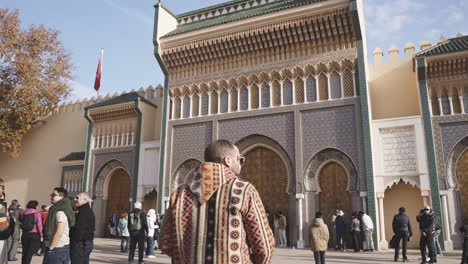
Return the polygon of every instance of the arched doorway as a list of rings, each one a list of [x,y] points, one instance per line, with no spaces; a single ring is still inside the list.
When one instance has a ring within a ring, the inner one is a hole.
[[[246,157],[246,162],[242,169],[240,178],[253,184],[258,191],[266,210],[273,214],[279,211],[283,212],[287,219],[290,219],[288,207],[288,195],[287,191],[288,185],[288,171],[285,163],[277,153],[265,147],[261,146],[248,150],[246,154],[242,154]],[[290,226],[292,223],[288,223]]]
[[[456,175],[460,200],[460,206],[462,221],[462,223],[468,223],[468,148],[463,153],[459,158],[457,162],[456,169]]]
[[[352,211],[350,195],[347,189],[349,180],[347,173],[343,166],[336,162],[330,162],[321,169],[319,176],[319,184],[320,188],[319,199],[319,209],[323,216],[324,221],[327,225],[332,234],[334,234],[333,229],[332,217],[336,210],[338,209],[343,211],[347,226],[349,226]],[[329,247],[334,247],[334,240],[332,237],[329,241]],[[349,248],[350,236],[346,234],[348,242],[347,243]]]
[[[113,215],[114,211],[116,213],[118,218],[120,218],[120,215],[124,212],[129,212],[130,208],[130,202],[131,182],[130,177],[127,171],[121,168],[117,168],[112,174],[108,176],[109,178],[107,185],[107,196],[106,217],[104,223],[105,227],[104,228],[106,234],[108,234],[109,230],[107,227],[109,217]]]
[[[186,177],[192,170],[200,166],[201,162],[195,159],[188,159],[178,166],[173,175],[172,179],[171,188],[171,192],[175,191],[179,186],[185,183]]]
[[[143,210],[146,212],[150,211],[148,210],[151,209],[156,209],[157,201],[157,191],[154,189],[153,189],[145,195],[143,203]]]
[[[387,188],[384,194],[384,207],[385,237],[389,240],[393,236],[392,225],[393,217],[397,214],[400,207],[405,207],[406,213],[410,218],[413,232],[413,236],[408,244],[408,248],[415,249],[419,249],[419,240],[420,234],[417,221],[416,223],[416,216],[424,205],[424,203],[421,194],[421,190],[416,186],[406,183],[402,179],[397,183],[393,184],[391,188]]]

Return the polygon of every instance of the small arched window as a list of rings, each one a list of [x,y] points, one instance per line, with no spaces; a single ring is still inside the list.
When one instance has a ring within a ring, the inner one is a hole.
[[[248,96],[248,89],[246,87],[242,87],[240,91],[240,110],[248,110],[248,103],[249,105]]]
[[[190,112],[191,108],[190,101],[190,97],[186,95],[185,97],[184,95],[183,102],[183,118],[187,118],[190,117]]]
[[[283,104],[285,105],[289,105],[293,103],[293,99],[292,82],[288,80],[283,83]]]
[[[220,107],[221,113],[227,113],[228,111],[228,92],[225,90],[224,89],[221,93],[221,103]]]
[[[313,77],[309,77],[306,81],[307,100],[309,102],[313,102],[317,101],[317,94],[316,79]]]
[[[339,74],[335,72],[330,75],[330,90],[331,94],[330,98],[333,99],[338,99],[342,97],[341,86],[341,79]]]
[[[261,88],[261,107],[264,108],[270,107],[270,85],[266,83],[264,83]]]
[[[205,91],[202,95],[202,99],[201,106],[202,107],[201,111],[201,115],[208,115],[209,101],[209,97],[207,93]]]

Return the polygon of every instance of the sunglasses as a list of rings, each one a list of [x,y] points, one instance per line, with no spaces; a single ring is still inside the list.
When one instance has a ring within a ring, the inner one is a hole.
[[[77,196],[73,198],[76,200],[78,200],[82,197]]]
[[[245,164],[246,158],[244,157],[240,157],[236,158],[238,159],[241,166]]]
[[[49,195],[51,196],[49,197],[54,197],[59,196],[59,194],[53,193]]]

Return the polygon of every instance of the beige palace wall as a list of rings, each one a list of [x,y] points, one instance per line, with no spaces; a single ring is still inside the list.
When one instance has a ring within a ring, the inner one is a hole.
[[[78,152],[85,151],[88,123],[84,116],[83,107],[79,104],[62,106],[59,111],[45,119],[45,122],[35,127],[24,137],[22,151],[18,158],[11,158],[7,153],[0,153],[0,177],[5,181],[7,201],[9,202],[13,199],[18,199],[24,209],[28,200],[38,200],[40,204],[50,204],[49,194],[54,187],[59,186],[61,179],[62,167],[59,163],[59,159],[72,152]]]
[[[413,69],[413,62],[412,57],[414,53],[414,46],[408,43],[405,47],[405,59],[400,59],[398,49],[393,46],[389,51],[390,60],[387,62],[383,62],[383,52],[379,49],[375,49],[373,53],[374,57],[374,64],[369,64],[369,89],[371,102],[372,120],[421,115],[420,104],[416,73]]]

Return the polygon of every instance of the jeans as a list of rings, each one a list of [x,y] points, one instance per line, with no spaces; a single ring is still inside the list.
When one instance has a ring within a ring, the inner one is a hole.
[[[421,257],[423,261],[426,259],[426,247],[429,249],[428,256],[431,260],[429,261],[433,262],[437,261],[435,252],[434,243],[434,239],[432,234],[428,234],[425,236],[421,234],[420,243],[420,245]]]
[[[287,245],[286,230],[284,229],[279,229],[280,246],[281,247],[287,247]]]
[[[16,257],[19,245],[21,233],[20,232],[19,226],[15,226],[13,234],[7,239],[8,251],[8,259],[9,261],[13,261]]]
[[[364,236],[363,249],[366,250],[374,250],[374,245],[372,235],[373,231],[369,230],[368,231],[364,231]]]
[[[325,264],[325,251],[314,251],[314,255],[315,263],[318,264]]]
[[[399,258],[400,243],[400,239],[402,242],[402,253],[403,259],[407,259],[407,244],[409,236],[409,233],[407,232],[403,232],[401,233],[396,233],[396,240],[395,253],[394,258],[397,259]]]
[[[74,264],[88,264],[90,260],[90,255],[93,249],[93,240],[84,240],[75,242],[75,241],[71,242],[71,263]]]
[[[346,249],[345,235],[344,232],[337,232],[336,235],[336,249],[341,250]]]
[[[138,231],[131,231],[130,234],[130,249],[128,261],[133,262],[134,257],[137,244],[138,244],[138,262],[143,262],[144,253],[145,245],[145,232],[144,230],[140,230]]]
[[[49,251],[47,248],[43,259],[43,260],[42,264],[69,264],[70,260],[70,249],[69,245],[65,245],[64,247],[56,248],[55,247],[53,251]]]
[[[32,258],[33,254],[37,252],[40,246],[40,236],[38,233],[34,232],[35,233],[23,233],[22,238],[21,236],[22,252],[22,258],[21,263],[23,264],[27,264],[31,263]]]
[[[352,230],[352,241],[353,247],[355,252],[359,252],[360,251],[359,242],[358,238],[360,231],[358,231],[354,230],[353,232]]]
[[[464,264],[468,264],[468,237],[465,237],[464,240],[463,247],[462,262],[460,263]]]
[[[436,230],[434,234],[434,239],[435,253],[437,254],[441,254],[442,252],[439,240],[439,235],[440,237],[441,230]]]
[[[154,256],[154,246],[155,242],[154,237],[149,237],[148,236],[147,241],[146,256]]]
[[[128,236],[122,236],[121,239],[121,252],[127,252],[128,250],[129,245],[130,241],[130,237]]]

